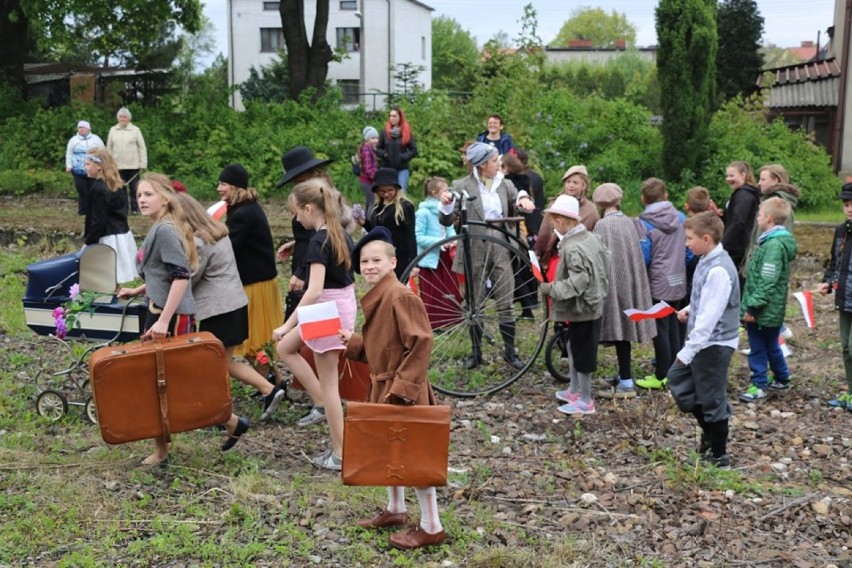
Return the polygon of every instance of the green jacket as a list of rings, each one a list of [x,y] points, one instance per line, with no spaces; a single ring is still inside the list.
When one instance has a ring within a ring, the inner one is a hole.
[[[541,292],[553,298],[551,321],[588,321],[600,318],[603,314],[603,304],[608,292],[608,283],[610,272],[610,255],[602,240],[594,234],[584,229],[577,233],[570,234],[559,242],[559,259],[554,282],[541,284]]]
[[[747,312],[755,317],[757,324],[762,327],[780,327],[784,321],[789,281],[789,264],[796,257],[797,247],[794,237],[788,230],[782,227],[771,233],[761,242],[749,261],[740,312],[741,317]]]

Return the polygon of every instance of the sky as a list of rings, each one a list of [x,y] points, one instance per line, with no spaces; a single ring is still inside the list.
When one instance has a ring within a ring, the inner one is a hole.
[[[764,43],[785,47],[797,47],[805,40],[816,41],[818,32],[822,30],[821,45],[827,42],[826,29],[833,24],[834,0],[757,0],[759,10],[764,19]],[[506,32],[510,38],[515,38],[520,28],[519,21],[523,14],[523,7],[529,0],[420,0],[434,9],[433,17],[445,16],[454,19],[475,37],[480,46],[501,30]],[[637,46],[642,47],[656,44],[654,12],[658,0],[591,0],[585,1],[563,0],[531,0],[536,10],[540,36],[546,44],[554,39],[561,26],[570,16],[572,11],[581,7],[599,7],[608,11],[615,10],[624,14],[637,29]],[[204,12],[216,28],[217,50],[223,54],[227,54],[227,2],[223,0],[205,0]]]

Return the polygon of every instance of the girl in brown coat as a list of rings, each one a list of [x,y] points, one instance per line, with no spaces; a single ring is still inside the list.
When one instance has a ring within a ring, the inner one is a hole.
[[[340,341],[347,346],[345,354],[348,358],[368,363],[371,373],[371,389],[369,399],[371,403],[436,405],[435,398],[427,378],[427,374],[432,346],[432,329],[422,301],[397,279],[394,273],[396,259],[390,233],[386,227],[375,228],[362,238],[353,250],[352,259],[356,271],[362,274],[370,289],[361,300],[365,319],[360,336],[348,330],[339,330]],[[403,532],[392,534],[389,539],[391,546],[402,549],[411,549],[444,543],[445,535],[438,514],[435,487],[415,489],[422,512],[420,525]],[[389,500],[387,508],[371,519],[357,521],[362,528],[380,528],[406,525],[408,521],[403,487],[388,487]]]

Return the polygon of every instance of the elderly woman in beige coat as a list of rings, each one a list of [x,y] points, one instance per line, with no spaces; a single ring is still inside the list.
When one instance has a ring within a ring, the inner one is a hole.
[[[368,363],[371,374],[370,403],[436,405],[435,398],[427,377],[432,346],[432,329],[422,301],[407,287],[400,283],[395,274],[396,258],[390,230],[379,225],[365,235],[353,249],[352,258],[355,271],[361,274],[371,289],[360,299],[365,319],[360,335],[341,329],[338,337],[347,346],[345,354],[348,358]],[[421,507],[421,521],[419,527],[390,535],[390,545],[400,549],[411,549],[440,544],[446,539],[438,514],[435,487],[415,489]],[[388,507],[374,517],[356,522],[361,528],[374,529],[406,525],[409,519],[404,499],[404,487],[388,487]]]
[[[107,142],[107,147],[115,160],[121,177],[128,190],[131,213],[138,215],[139,211],[136,199],[136,192],[140,169],[147,169],[147,149],[140,129],[131,123],[132,115],[127,108],[121,107],[117,113],[117,124],[110,129]]]

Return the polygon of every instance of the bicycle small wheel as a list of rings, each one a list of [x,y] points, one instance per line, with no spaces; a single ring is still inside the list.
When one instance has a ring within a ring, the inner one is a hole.
[[[549,339],[545,348],[545,364],[549,372],[558,382],[569,383],[571,379],[570,374],[570,365],[567,357],[565,353],[565,337],[562,332],[558,331]]]
[[[68,404],[67,400],[63,394],[57,391],[48,389],[39,394],[36,400],[36,407],[38,414],[54,422],[58,421],[64,414],[68,412]]]
[[[484,235],[457,235],[443,240],[431,246],[418,255],[404,271],[401,280],[407,283],[413,270],[420,264],[418,290],[435,334],[428,375],[430,382],[435,389],[450,396],[467,397],[494,393],[512,384],[530,368],[544,343],[547,329],[547,304],[539,299],[538,286],[532,271],[527,251],[508,241],[490,235],[499,233],[494,231]]]
[[[85,411],[86,417],[90,423],[94,424],[98,424],[98,420],[97,409],[95,403],[94,398],[90,396],[87,399],[85,403]]]

